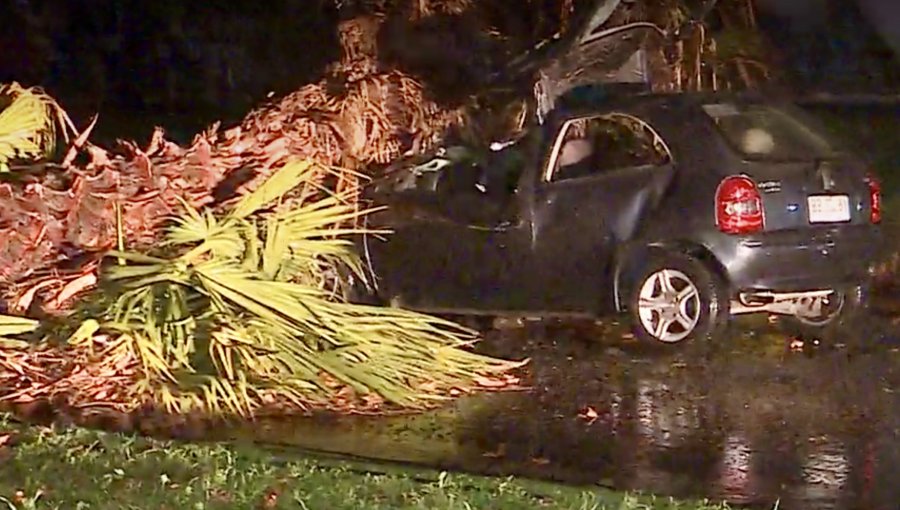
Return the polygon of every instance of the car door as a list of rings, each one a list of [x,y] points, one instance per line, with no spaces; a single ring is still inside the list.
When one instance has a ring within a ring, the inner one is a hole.
[[[656,207],[673,179],[675,167],[667,143],[640,113],[611,111],[601,114],[571,118],[561,123],[545,169],[538,178],[531,207],[532,237],[532,274],[541,276],[533,280],[529,293],[535,301],[531,306],[562,311],[594,313],[611,308],[613,292],[612,270],[617,246],[633,236],[648,213]]]
[[[506,186],[485,183],[485,174],[493,174],[499,164],[495,161],[461,161],[440,168],[440,175],[428,178],[426,187],[407,186],[403,192],[393,194],[384,201],[389,207],[381,215],[377,223],[388,226],[393,232],[380,241],[372,239],[367,244],[377,278],[380,295],[404,307],[428,311],[476,312],[506,309],[504,290],[511,268],[519,265],[509,260],[514,256],[511,240],[517,237],[516,202],[513,191]],[[508,181],[515,177],[499,176],[497,180]]]

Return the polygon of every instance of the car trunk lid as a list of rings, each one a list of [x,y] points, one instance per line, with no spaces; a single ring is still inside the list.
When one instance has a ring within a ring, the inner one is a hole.
[[[764,223],[766,231],[849,224],[863,224],[869,222],[870,206],[869,190],[865,180],[865,171],[847,160],[835,159],[815,159],[811,161],[775,163],[751,163],[746,166],[746,173],[756,184],[760,192],[764,217]]]

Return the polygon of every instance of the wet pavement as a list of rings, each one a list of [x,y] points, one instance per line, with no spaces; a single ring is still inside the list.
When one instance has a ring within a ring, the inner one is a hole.
[[[764,321],[739,326],[727,348],[707,357],[641,351],[614,325],[602,327],[533,325],[489,334],[481,349],[494,354],[533,359],[526,380],[530,390],[464,398],[449,408],[416,416],[381,418],[346,418],[324,417],[287,421],[262,421],[251,428],[222,431],[228,436],[254,440],[284,450],[311,450],[481,474],[517,475],[581,485],[597,485],[682,497],[706,497],[754,507],[787,508],[900,510],[900,352],[883,330],[897,329],[882,319],[877,331],[860,331],[882,345],[860,351],[843,349],[791,349],[787,338]]]

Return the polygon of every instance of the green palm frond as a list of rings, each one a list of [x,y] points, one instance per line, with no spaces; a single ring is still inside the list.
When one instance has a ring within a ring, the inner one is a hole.
[[[38,328],[40,323],[38,321],[31,319],[22,317],[5,315],[0,315],[0,336],[7,336],[16,335],[34,332]]]
[[[359,210],[340,194],[303,202],[288,198],[293,190],[314,180],[321,169],[306,162],[287,165],[252,193],[244,197],[229,213],[219,216],[189,208],[168,230],[164,250],[169,256],[151,256],[116,252],[109,255],[128,262],[124,265],[110,265],[105,272],[107,308],[100,318],[101,331],[115,334],[140,359],[146,378],[141,387],[153,391],[163,403],[175,410],[201,404],[213,412],[221,410],[246,414],[258,405],[261,391],[274,391],[289,400],[306,405],[326,405],[335,395],[334,385],[325,384],[323,377],[355,390],[357,394],[375,393],[385,400],[406,407],[423,407],[453,388],[472,388],[475,377],[508,371],[514,364],[474,354],[461,348],[475,338],[474,333],[448,321],[408,311],[346,303],[329,292],[325,276],[344,270],[361,272],[361,262],[347,236],[363,232],[347,225],[371,211]]]
[[[0,315],[0,348],[7,348],[18,349],[27,347],[28,343],[21,340],[9,337],[36,332],[41,324],[38,321],[22,317],[5,315]]]
[[[27,89],[16,83],[0,86],[0,104],[7,104],[0,113],[0,172],[9,170],[9,162],[16,158],[30,160],[50,155],[55,150],[59,128],[62,128],[62,134],[66,134],[65,114],[53,98],[34,88]]]

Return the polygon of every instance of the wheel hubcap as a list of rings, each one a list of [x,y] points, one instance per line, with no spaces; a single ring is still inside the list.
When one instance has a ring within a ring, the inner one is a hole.
[[[645,330],[661,342],[672,343],[685,339],[694,329],[699,321],[701,309],[699,291],[687,275],[680,271],[671,269],[663,269],[652,274],[644,281],[639,294],[638,313],[640,321]]]

